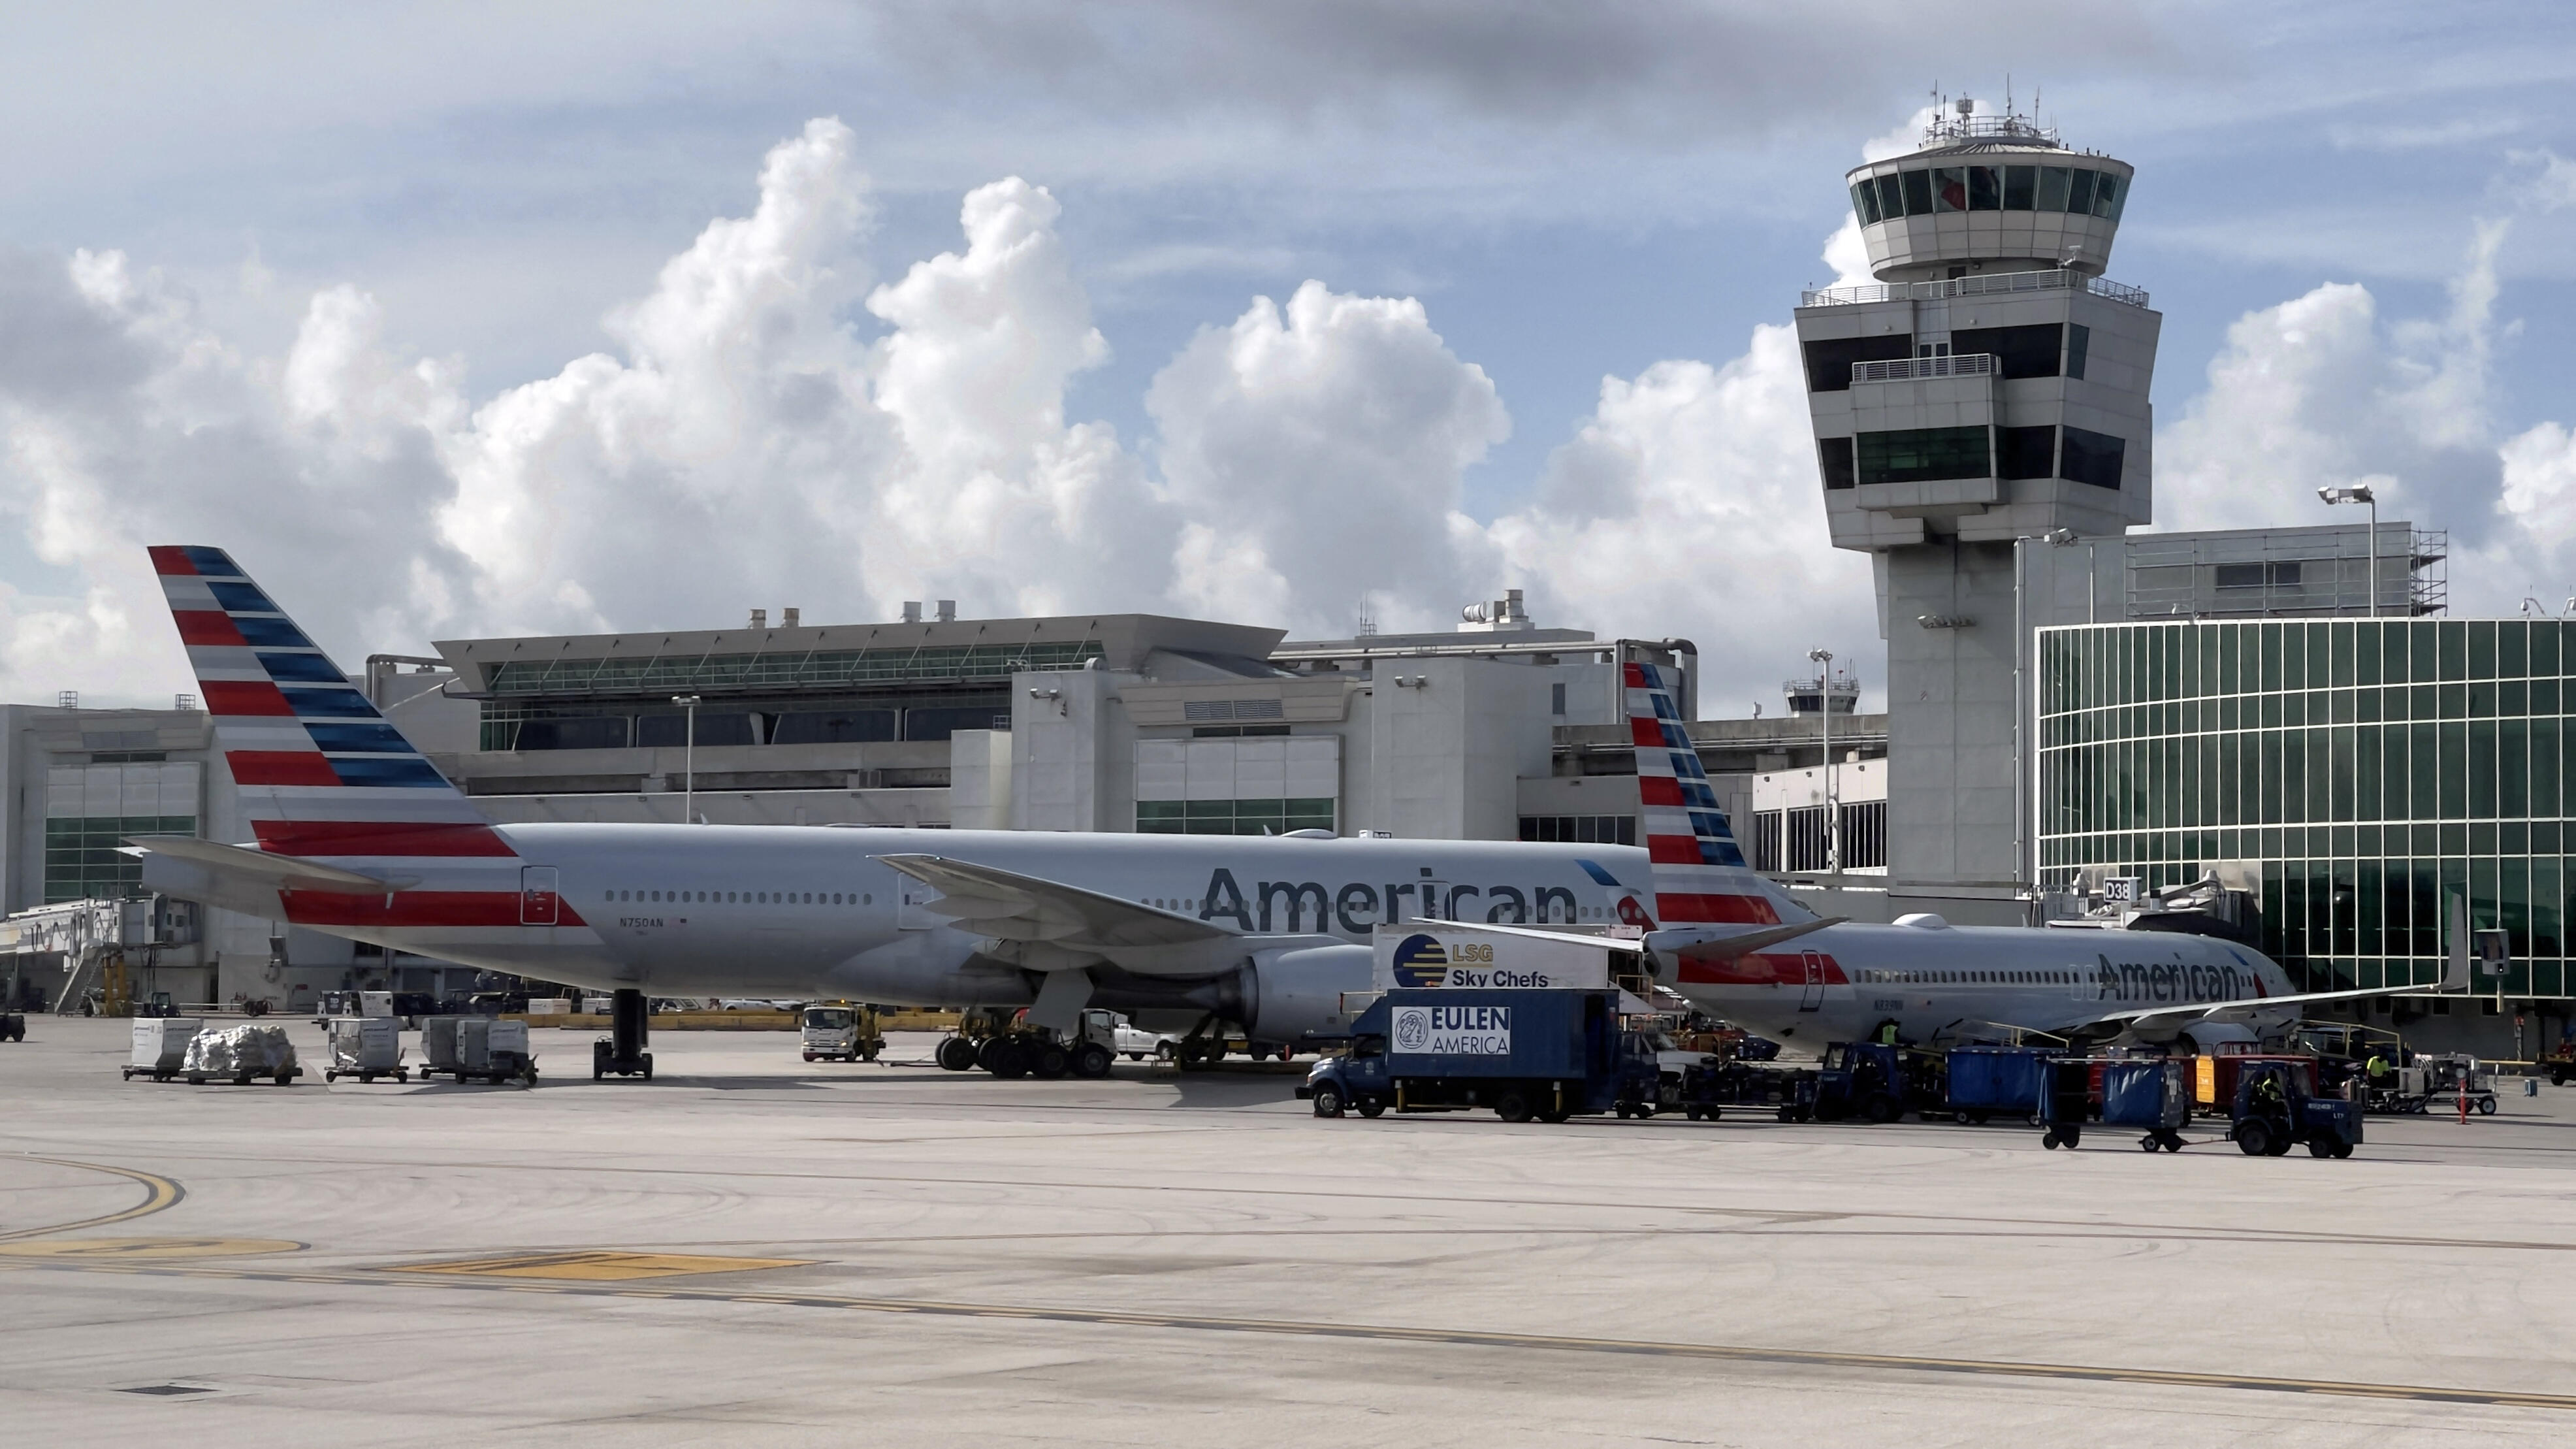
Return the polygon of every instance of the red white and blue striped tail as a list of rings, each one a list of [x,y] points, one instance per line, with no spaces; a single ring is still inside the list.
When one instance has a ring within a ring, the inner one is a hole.
[[[1671,677],[1656,666],[1632,662],[1623,665],[1626,701],[1635,751],[1641,806],[1641,826],[1648,850],[1658,923],[1665,930],[1708,924],[1774,925],[1812,916],[1748,866],[1684,726]]]
[[[515,857],[515,852],[479,811],[372,704],[319,647],[220,548],[164,545],[149,549],[248,819],[264,852],[310,858]]]

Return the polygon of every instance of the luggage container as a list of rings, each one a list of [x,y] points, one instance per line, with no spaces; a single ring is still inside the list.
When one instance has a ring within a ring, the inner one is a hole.
[[[1939,1108],[1946,1098],[1942,1055],[1917,1048],[1870,1042],[1829,1043],[1824,1053],[1816,1079],[1813,1115],[1818,1120],[1831,1121],[1854,1117],[1876,1124],[1892,1122],[1908,1112],[1925,1113]]]
[[[1389,989],[1354,1022],[1350,1054],[1320,1061],[1296,1091],[1320,1116],[1337,1117],[1348,1107],[1374,1118],[1391,1107],[1400,1112],[1445,1111],[1489,1107],[1505,1120],[1562,1122],[1571,1116],[1621,1109],[1624,1116],[1655,1103],[1660,1079],[1651,1043],[1643,1033],[1621,1030],[1617,989],[1504,989],[1439,987]]]
[[[130,1080],[139,1075],[149,1075],[154,1081],[166,1081],[179,1074],[190,1042],[203,1024],[198,1018],[167,1017],[163,1018],[137,1018],[131,1022],[131,1055],[123,1070],[123,1079]]]
[[[2041,1117],[2046,1126],[2042,1145],[2049,1149],[2079,1147],[2086,1122],[2143,1129],[2139,1144],[2143,1151],[2178,1152],[2184,1144],[2179,1132],[2191,1118],[2191,1097],[2185,1063],[2172,1058],[2099,1058],[2063,1057],[2046,1060],[2042,1069],[2044,1086]]]
[[[2015,1047],[1960,1047],[1947,1052],[1947,1107],[1962,1121],[1981,1124],[1998,1115],[2037,1119],[2045,1096],[2046,1063],[2059,1054],[2046,1049]]]
[[[326,1082],[336,1082],[341,1076],[354,1076],[362,1083],[371,1083],[380,1076],[389,1076],[398,1081],[408,1081],[409,1069],[403,1065],[398,1020],[390,1016],[333,1018],[327,1025],[332,1062],[326,1069]]]
[[[523,1087],[535,1086],[538,1074],[535,1060],[529,1049],[526,1023],[478,1016],[431,1017],[423,1023],[424,1078],[445,1074],[459,1081],[514,1082]]]

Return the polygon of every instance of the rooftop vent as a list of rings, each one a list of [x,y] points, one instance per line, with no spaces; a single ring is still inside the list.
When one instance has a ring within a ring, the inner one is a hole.
[[[783,628],[794,628],[799,627],[801,610],[797,607],[784,607],[781,612]]]
[[[918,601],[903,601],[902,606],[902,622],[909,624],[917,624],[923,621],[923,604]]]
[[[953,622],[956,618],[956,601],[952,599],[937,600],[937,620],[941,622]]]
[[[1471,604],[1462,609],[1461,632],[1528,630],[1533,626],[1523,603],[1523,589],[1507,589],[1505,598]]]
[[[764,630],[767,626],[767,610],[762,608],[754,608],[749,611],[749,628],[753,630]]]

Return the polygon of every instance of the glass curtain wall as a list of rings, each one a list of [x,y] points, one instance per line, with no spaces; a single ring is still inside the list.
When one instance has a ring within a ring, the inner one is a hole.
[[[2472,926],[2508,931],[2514,965],[2503,987],[2507,996],[2567,995],[2569,778],[2576,770],[2575,700],[2576,622],[2429,619],[2124,624],[2043,629],[2038,638],[2038,859],[2044,888],[2065,890],[2085,866],[2166,886],[2197,879],[2205,867],[2228,860],[2260,872],[2265,949],[2315,990],[2431,983],[2440,978],[2447,897],[2464,893]]]

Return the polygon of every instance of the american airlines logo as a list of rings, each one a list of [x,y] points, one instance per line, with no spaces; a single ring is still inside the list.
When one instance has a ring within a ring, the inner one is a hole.
[[[2222,966],[2182,962],[2113,964],[2107,955],[2098,955],[2096,980],[2104,999],[2138,1003],[2228,1001],[2263,994],[2260,976],[2232,965]]]
[[[1199,920],[1227,920],[1244,932],[1338,932],[1365,938],[1376,924],[1423,918],[1512,924],[1576,921],[1577,898],[1572,890],[1560,886],[1466,885],[1431,880],[1341,883],[1256,881],[1248,893],[1229,869],[1215,868],[1203,893]]]

